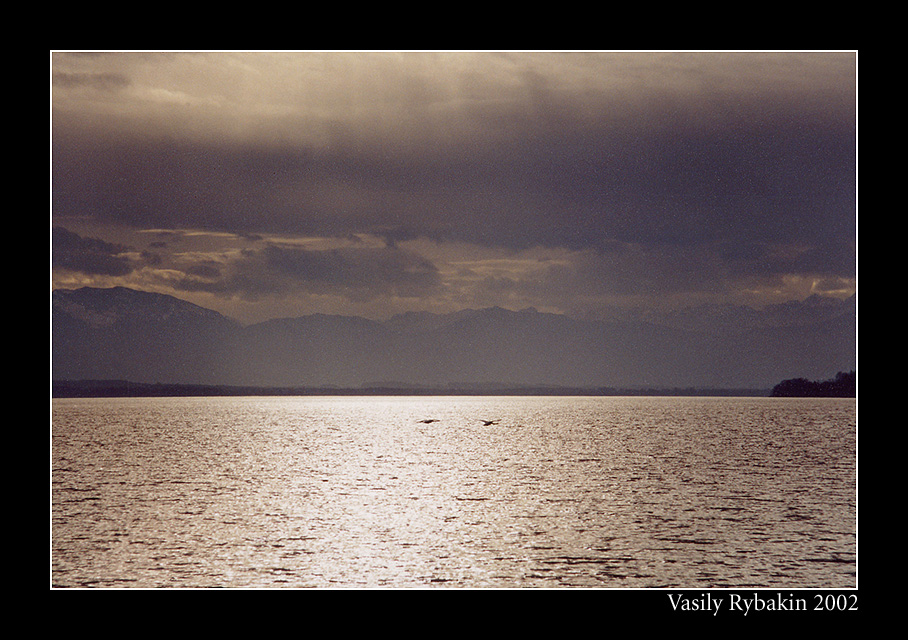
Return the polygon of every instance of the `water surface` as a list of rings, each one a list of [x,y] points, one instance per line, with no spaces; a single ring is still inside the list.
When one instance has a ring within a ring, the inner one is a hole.
[[[856,405],[854,399],[619,397],[245,397],[241,398],[54,399],[52,409],[52,585],[58,587],[378,587],[817,588],[856,587]]]

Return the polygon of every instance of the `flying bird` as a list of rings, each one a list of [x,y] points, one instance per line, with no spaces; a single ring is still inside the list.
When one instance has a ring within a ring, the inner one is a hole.
[[[436,419],[426,419],[418,421],[420,423],[426,424],[430,424],[439,421]]]
[[[482,419],[479,421],[483,422],[484,426],[496,425],[501,421],[499,420],[482,420]]]

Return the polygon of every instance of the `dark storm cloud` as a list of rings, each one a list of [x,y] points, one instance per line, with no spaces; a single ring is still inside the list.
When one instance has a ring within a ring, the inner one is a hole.
[[[340,296],[357,301],[367,300],[378,296],[415,297],[437,292],[440,285],[438,270],[431,262],[412,252],[389,246],[384,248],[351,246],[332,249],[312,249],[284,246],[268,243],[261,248],[249,249],[242,252],[242,257],[225,267],[216,267],[212,265],[195,265],[185,270],[188,277],[181,280],[177,286],[183,290],[206,291],[251,298],[278,293],[303,292]]]
[[[61,56],[55,64],[52,195],[54,216],[148,228],[221,231],[246,236],[279,234],[333,239],[361,233],[386,239],[387,248],[331,253],[273,248],[244,261],[248,273],[194,274],[193,286],[282,287],[288,282],[305,283],[308,290],[347,287],[348,292],[387,287],[427,292],[438,284],[439,272],[424,258],[396,249],[401,242],[422,239],[512,251],[560,247],[595,256],[570,267],[581,281],[601,282],[604,291],[657,293],[692,288],[721,290],[732,277],[779,277],[792,272],[849,278],[855,273],[856,57],[850,53],[730,54],[491,53],[471,55],[415,54],[249,54]]]
[[[382,248],[348,248],[316,251],[292,248],[285,248],[269,245],[264,252],[265,261],[270,268],[297,281],[318,287],[323,286],[345,290],[374,292],[378,294],[413,295],[425,293],[439,285],[437,269],[427,260],[413,253],[392,247]]]
[[[135,267],[131,260],[124,255],[129,248],[93,238],[86,238],[60,227],[54,227],[52,231],[52,266],[56,268],[92,275],[123,276],[132,272]]]
[[[763,242],[743,243],[725,243],[717,249],[722,264],[731,275],[780,276],[800,273],[813,274],[819,276],[849,278],[857,271],[855,242],[848,239],[848,234],[843,234],[842,239],[831,239],[819,245],[773,244]]]
[[[210,280],[215,280],[221,277],[222,272],[218,265],[211,263],[202,263],[187,267],[185,272],[191,276],[196,276]]]
[[[54,192],[55,212],[62,216],[92,213],[99,218],[148,226],[203,227],[238,232],[277,232],[343,236],[353,233],[375,233],[403,239],[421,236],[522,248],[536,245],[602,248],[611,240],[680,243],[745,238],[768,241],[797,238],[811,241],[854,231],[854,132],[847,126],[837,130],[819,123],[773,128],[746,123],[731,131],[683,131],[683,122],[654,131],[588,131],[558,139],[537,139],[496,148],[479,158],[392,157],[344,155],[302,149],[295,152],[154,144],[132,147],[95,143],[91,155],[56,139]]]

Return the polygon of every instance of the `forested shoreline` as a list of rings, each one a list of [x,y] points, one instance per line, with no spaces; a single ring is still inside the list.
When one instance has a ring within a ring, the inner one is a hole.
[[[856,371],[837,373],[835,377],[824,381],[812,381],[802,378],[784,380],[773,388],[770,394],[771,397],[856,397]]]

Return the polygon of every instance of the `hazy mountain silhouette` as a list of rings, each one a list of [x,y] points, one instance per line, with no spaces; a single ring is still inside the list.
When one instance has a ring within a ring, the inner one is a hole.
[[[513,311],[497,308],[464,311],[450,314],[407,313],[382,322],[347,316],[310,315],[244,326],[217,313],[170,296],[129,290],[129,288],[54,290],[52,306],[52,375],[55,380],[106,379],[150,383],[209,384],[244,386],[273,386],[450,385],[498,384],[579,387],[667,387],[766,388],[788,378],[825,379],[842,370],[856,369],[856,318],[854,297],[846,301],[816,298],[757,311],[741,307],[704,307],[671,314],[605,321],[587,321],[531,310]]]
[[[52,297],[52,372],[55,379],[116,379],[188,383],[216,383],[221,381],[225,345],[232,342],[240,328],[237,323],[217,313],[169,296],[118,288],[106,289],[56,290]]]

